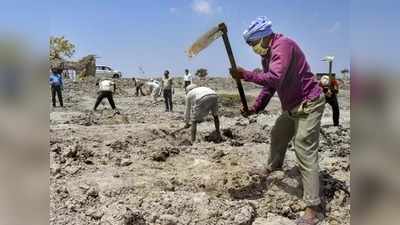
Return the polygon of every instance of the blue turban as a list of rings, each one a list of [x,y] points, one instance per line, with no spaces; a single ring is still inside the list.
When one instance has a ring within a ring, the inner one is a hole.
[[[267,17],[263,16],[259,17],[255,20],[251,22],[250,26],[243,32],[243,36],[244,38],[247,43],[264,37],[268,36],[273,33],[272,28],[271,30],[272,24],[272,23]]]

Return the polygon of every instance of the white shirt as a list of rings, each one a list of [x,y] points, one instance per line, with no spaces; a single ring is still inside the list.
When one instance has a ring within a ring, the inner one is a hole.
[[[102,91],[113,91],[114,86],[114,82],[110,80],[104,80],[100,82],[99,85],[99,90]]]
[[[197,101],[203,97],[209,95],[215,94],[216,96],[216,92],[210,88],[206,87],[196,87],[187,93],[185,100],[186,109],[185,114],[185,120],[187,123],[190,119],[190,115],[192,107],[193,106],[195,106]]]
[[[184,75],[184,81],[188,81],[192,82],[192,76],[190,72],[189,73]]]
[[[69,70],[70,79],[73,79],[71,80],[76,81],[76,71],[74,70]]]

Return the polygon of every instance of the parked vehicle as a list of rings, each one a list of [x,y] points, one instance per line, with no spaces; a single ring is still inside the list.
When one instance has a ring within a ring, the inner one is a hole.
[[[120,78],[122,77],[122,73],[119,71],[113,69],[109,66],[99,65],[96,66],[96,71],[95,76],[98,77],[116,78]]]

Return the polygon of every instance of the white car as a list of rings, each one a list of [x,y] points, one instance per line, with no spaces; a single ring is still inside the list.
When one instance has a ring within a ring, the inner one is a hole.
[[[120,78],[122,77],[122,73],[119,71],[115,70],[108,66],[107,66],[100,65],[96,66],[96,71],[95,76],[98,77],[116,78]]]

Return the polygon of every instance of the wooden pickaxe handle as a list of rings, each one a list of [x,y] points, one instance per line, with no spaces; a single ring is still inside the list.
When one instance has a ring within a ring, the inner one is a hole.
[[[233,53],[231,47],[227,33],[227,28],[225,24],[223,23],[219,24],[219,26],[220,29],[223,33],[222,37],[223,37],[224,44],[228,55],[231,66],[231,67],[235,72],[237,68]],[[247,102],[242,84],[240,79],[236,78],[234,78],[236,82],[240,97],[243,107],[244,111],[247,112],[249,111],[248,108]]]

